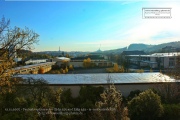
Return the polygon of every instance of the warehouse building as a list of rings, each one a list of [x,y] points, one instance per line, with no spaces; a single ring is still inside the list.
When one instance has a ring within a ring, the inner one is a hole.
[[[47,74],[27,75],[18,75],[18,77],[22,77],[24,79],[32,78],[35,79],[42,79],[48,82],[48,85],[56,87],[60,87],[63,89],[71,89],[73,98],[74,97],[77,97],[79,93],[80,88],[85,85],[102,86],[106,88],[107,87],[112,84],[114,84],[118,90],[119,90],[122,92],[123,96],[128,96],[130,92],[138,89],[139,90],[145,90],[150,88],[154,88],[157,84],[162,84],[167,82],[170,83],[176,83],[174,82],[180,83],[180,81],[178,80],[176,80],[168,76],[158,72],[156,73],[112,73],[108,74],[104,73],[96,74]]]

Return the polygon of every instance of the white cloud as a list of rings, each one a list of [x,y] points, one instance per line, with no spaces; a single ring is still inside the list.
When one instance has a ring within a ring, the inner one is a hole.
[[[162,7],[171,7],[172,9],[171,14],[172,12],[172,19],[148,19],[136,18],[132,18],[133,21],[134,19],[137,23],[137,25],[133,26],[132,27],[132,28],[128,30],[123,33],[119,33],[119,37],[122,38],[124,43],[123,44],[139,43],[152,44],[158,44],[166,42],[177,41],[180,37],[180,32],[179,27],[180,29],[180,22],[179,24],[180,18],[180,13],[179,15],[180,7],[180,2],[176,3],[177,2],[172,2],[172,4],[168,3],[161,4]],[[165,35],[163,38],[162,33],[168,33],[175,36],[169,36]],[[160,36],[159,39],[153,39],[156,35],[156,37]]]

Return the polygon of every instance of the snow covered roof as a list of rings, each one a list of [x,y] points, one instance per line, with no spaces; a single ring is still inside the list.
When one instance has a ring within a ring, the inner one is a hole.
[[[18,77],[22,77],[22,78],[26,79],[31,77],[35,79],[42,79],[46,80],[49,84],[66,85],[71,84],[109,84],[107,83],[121,84],[128,83],[126,84],[133,83],[149,83],[168,82],[175,82],[175,80],[166,75],[164,75],[160,73],[156,72],[158,73],[112,73],[108,74],[104,73],[96,74],[34,74],[22,75],[18,75]]]

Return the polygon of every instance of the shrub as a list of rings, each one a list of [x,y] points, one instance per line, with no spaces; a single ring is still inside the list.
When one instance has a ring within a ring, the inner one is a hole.
[[[163,113],[163,106],[161,105],[161,101],[160,97],[156,94],[150,89],[148,90],[147,90],[139,94],[140,95],[135,97],[130,101],[128,103],[128,107],[130,116],[132,120],[136,119],[141,120],[146,120],[144,119],[152,120],[156,119],[162,115]]]
[[[162,119],[165,120],[178,120],[180,117],[180,103],[178,104],[163,104],[164,109],[164,113]]]

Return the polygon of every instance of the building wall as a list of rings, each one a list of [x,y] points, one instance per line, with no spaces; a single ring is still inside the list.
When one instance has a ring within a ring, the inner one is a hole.
[[[156,62],[156,58],[154,57],[150,57],[150,61],[152,62]]]
[[[43,59],[41,60],[29,60],[25,62],[26,66],[28,64],[34,64],[43,63],[47,62],[47,59]]]
[[[100,67],[107,66],[109,67],[114,65],[113,64],[112,62],[102,61],[94,61],[96,62],[91,62],[93,63],[97,64],[95,65]],[[81,61],[77,62],[79,61],[73,62],[71,61],[69,64],[73,65],[75,67],[83,67],[83,61],[79,62]]]
[[[140,62],[140,66],[142,67],[147,66],[149,66],[149,64],[144,62]]]
[[[159,66],[156,64],[151,64],[152,67],[150,68],[157,68]]]
[[[149,56],[151,57],[145,57],[141,56],[141,58],[138,58],[136,55],[135,57],[133,56],[129,57],[131,58],[131,63],[138,64],[137,60],[138,61],[139,59],[143,60],[140,62],[140,66],[150,66],[152,68],[158,68],[158,60],[160,60],[160,67],[163,66],[165,68],[171,68],[175,66],[176,62],[176,56],[171,56],[157,57],[151,56],[153,57]],[[150,63],[152,62],[157,62],[155,63]],[[149,63],[147,62],[148,60],[149,62]],[[142,62],[143,61],[145,62]]]
[[[166,57],[164,59],[164,68],[168,68],[169,66],[169,59],[170,58]]]
[[[83,62],[70,62],[69,64],[74,66],[75,67],[83,67]]]
[[[167,57],[165,58],[164,59],[164,68],[170,68],[175,66],[176,62],[176,57]],[[171,64],[169,63],[173,63],[173,65]]]
[[[14,70],[14,73],[19,74],[38,74],[39,73],[39,69],[42,68],[43,68],[43,73],[50,71],[52,69],[52,65],[54,65],[54,63],[46,63],[42,64],[32,65],[34,66],[30,65],[28,66],[24,66],[21,68]]]
[[[61,61],[57,61],[56,64],[56,65],[61,66],[62,62]]]

